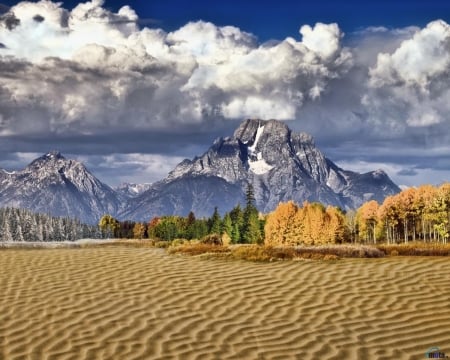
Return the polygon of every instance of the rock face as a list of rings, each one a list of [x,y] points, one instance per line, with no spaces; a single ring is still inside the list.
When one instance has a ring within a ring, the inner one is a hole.
[[[0,169],[0,207],[12,207],[25,208],[37,212],[49,213],[55,216],[67,216],[73,218],[77,218],[86,223],[97,223],[100,217],[105,213],[116,214],[119,209],[119,203],[116,192],[93,176],[80,162],[66,159],[58,152],[51,152],[35,160],[23,170],[10,173]]]
[[[103,214],[110,214],[121,219],[147,221],[153,217],[172,214],[185,215],[192,211],[199,217],[210,216],[216,205],[223,214],[239,203],[243,204],[245,191],[249,183],[253,185],[258,209],[263,212],[272,211],[280,201],[293,200],[300,204],[306,200],[311,202],[316,201],[345,208],[357,208],[364,202],[372,199],[382,202],[386,196],[394,194],[401,191],[382,170],[361,174],[341,169],[319,151],[310,135],[303,133],[294,133],[283,123],[278,121],[246,120],[237,128],[232,137],[218,138],[206,153],[191,160],[184,160],[163,180],[151,185],[125,184],[114,190],[97,179],[79,162],[66,159],[58,152],[51,152],[35,160],[23,170],[10,173],[0,169],[0,207],[18,207],[59,216],[75,217],[87,223],[96,223]]]
[[[215,206],[223,213],[242,201],[248,182],[253,185],[258,208],[264,212],[272,211],[280,201],[293,200],[300,204],[306,200],[311,202],[316,201],[345,208],[358,208],[363,202],[374,199],[381,202],[385,197],[401,191],[382,170],[361,174],[341,169],[325,156],[317,149],[311,136],[305,133],[294,133],[284,123],[274,120],[266,121],[253,119],[244,121],[236,130],[232,137],[218,138],[206,153],[191,160],[184,160],[163,180],[157,183],[149,190],[130,200],[126,209],[121,213],[121,217],[137,220],[147,220],[153,216],[164,214],[175,214],[186,215],[191,209],[198,216],[210,216]]]
[[[148,183],[144,184],[128,183],[123,183],[118,186],[113,188],[116,193],[123,198],[132,198],[137,196],[150,189],[152,185]]]

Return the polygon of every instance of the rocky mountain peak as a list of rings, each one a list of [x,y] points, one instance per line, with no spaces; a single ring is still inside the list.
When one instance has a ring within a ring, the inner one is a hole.
[[[306,201],[316,201],[345,208],[357,208],[365,201],[372,199],[381,201],[388,195],[394,194],[400,190],[383,171],[378,171],[361,174],[343,170],[324,156],[316,146],[312,136],[305,133],[291,131],[285,123],[275,120],[247,119],[240,124],[231,137],[218,138],[205,153],[190,160],[184,160],[163,180],[149,190],[132,200],[124,216],[137,219],[144,213],[151,215],[166,213],[186,214],[190,210],[194,210],[199,216],[210,215],[215,206],[226,212],[228,204],[236,204],[241,200],[248,183],[253,185],[258,208],[264,212],[272,211],[280,201],[293,200],[300,204]],[[139,207],[139,211],[134,211],[133,207]]]
[[[0,178],[1,183],[0,192],[0,206],[9,206],[26,208],[35,211],[49,213],[58,216],[76,217],[88,223],[96,222],[100,216],[106,213],[116,213],[119,205],[116,193],[108,186],[101,182],[91,174],[81,162],[75,160],[67,159],[58,151],[52,151],[32,161],[24,170],[7,173],[7,177]]]

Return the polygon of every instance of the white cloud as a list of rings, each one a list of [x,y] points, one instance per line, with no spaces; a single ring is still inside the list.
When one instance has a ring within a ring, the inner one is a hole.
[[[204,21],[191,22],[172,32],[151,28],[139,29],[137,13],[127,5],[114,12],[104,7],[104,1],[96,0],[80,4],[70,11],[48,0],[22,2],[10,8],[17,22],[0,25],[0,88],[0,134],[4,150],[8,139],[14,148],[18,138],[35,139],[40,147],[49,134],[58,138],[76,136],[122,135],[118,148],[133,142],[133,136],[142,138],[154,134],[189,133],[186,145],[197,141],[206,130],[214,132],[228,120],[255,117],[293,120],[292,128],[312,132],[319,140],[339,143],[350,140],[358,142],[357,148],[378,140],[411,141],[433,147],[450,141],[450,77],[450,29],[444,21],[435,21],[422,28],[410,27],[399,29],[369,28],[350,35],[349,39],[345,39],[337,24],[300,25],[299,38],[289,37],[278,42],[260,44],[255,36],[232,26],[221,27]],[[151,149],[168,146],[166,137]],[[136,147],[129,146],[125,152],[136,151]]]
[[[301,35],[303,36],[302,43],[309,49],[313,51],[323,58],[326,59],[337,55],[340,49],[340,39],[342,35],[337,24],[329,24],[317,23],[313,28],[308,25],[303,25],[300,30]]]
[[[112,154],[105,156],[74,156],[77,160],[82,162],[89,168],[97,169],[95,175],[112,186],[116,186],[123,182],[140,183],[144,183],[155,182],[163,178],[181,162],[185,158],[177,156],[167,156],[155,154],[150,154],[133,153],[129,154]],[[111,179],[111,173],[115,175]]]
[[[429,128],[435,126],[450,126],[450,119],[448,115],[450,108],[450,79],[448,70],[450,66],[450,26],[442,20],[430,22],[424,29],[417,29],[390,52],[382,52],[378,54],[376,64],[370,68],[366,91],[362,98],[362,102],[368,112],[370,120],[373,124],[378,124],[379,130],[383,127],[398,134],[407,133],[409,128]],[[396,31],[404,36],[407,32]],[[444,132],[441,136],[448,136],[448,132]]]
[[[158,128],[167,123],[202,123],[215,114],[231,118],[253,116],[268,118],[294,119],[298,109],[307,101],[315,101],[326,91],[329,80],[342,76],[351,64],[351,53],[340,45],[342,35],[337,25],[317,24],[313,27],[302,27],[303,41],[288,38],[272,46],[260,46],[253,35],[231,26],[220,27],[203,21],[189,23],[174,32],[166,33],[159,29],[139,29],[136,24],[138,17],[128,5],[114,13],[104,8],[104,0],[95,0],[77,5],[72,11],[64,10],[60,4],[45,0],[36,3],[22,2],[10,9],[19,22],[15,28],[0,27],[0,41],[7,47],[0,50],[11,58],[1,57],[0,61],[14,67],[22,66],[22,71],[15,71],[13,80],[10,73],[0,73],[0,86],[9,96],[10,114],[1,114],[5,118],[9,118],[10,131],[15,132],[24,128],[23,123],[38,112],[42,115],[33,127],[27,127],[26,132],[38,131],[92,133],[97,127],[107,125],[113,130],[115,126],[148,129]]]
[[[234,118],[242,118],[246,117],[255,118],[261,118],[285,120],[289,120],[295,118],[295,108],[292,104],[275,99],[273,100],[264,98],[252,97],[248,97],[244,99],[237,98],[233,100],[228,104],[223,107],[223,113],[225,117]]]
[[[430,23],[422,30],[416,32],[412,38],[404,41],[395,51],[393,54],[382,53],[378,55],[377,65],[370,70],[370,86],[379,87],[385,85],[393,85],[404,84],[408,86],[416,86],[424,91],[428,91],[431,82],[438,77],[447,71],[450,64],[450,26],[442,20],[438,20]]]

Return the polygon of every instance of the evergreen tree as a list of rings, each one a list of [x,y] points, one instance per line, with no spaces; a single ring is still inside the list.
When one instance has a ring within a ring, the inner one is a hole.
[[[242,210],[239,204],[233,208],[230,212],[230,216],[232,223],[232,231],[231,238],[233,243],[240,243],[241,241],[241,230],[243,226],[244,221],[243,214]]]
[[[208,228],[206,220],[202,219],[196,219],[193,225],[192,239],[200,239],[207,235],[208,233]]]
[[[225,233],[232,238],[233,226],[230,214],[228,213],[226,213],[223,219],[222,224],[222,233]]]
[[[231,239],[232,243],[239,243],[241,242],[240,227],[238,223],[234,223],[233,226],[232,230]]]
[[[218,208],[216,207],[215,206],[214,212],[210,220],[210,224],[209,231],[210,234],[219,234],[220,236],[221,230],[221,220],[220,216],[218,212]]]
[[[249,184],[246,191],[246,206],[244,210],[243,218],[242,237],[241,241],[244,243],[257,243],[261,242],[261,235],[259,218],[258,211],[255,205],[255,199],[253,185]]]

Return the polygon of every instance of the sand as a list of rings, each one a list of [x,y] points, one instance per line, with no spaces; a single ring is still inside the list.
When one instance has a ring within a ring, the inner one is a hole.
[[[423,359],[428,348],[436,346],[450,356],[450,258],[401,257],[378,259],[351,259],[334,262],[296,262],[256,263],[168,255],[161,249],[94,248],[86,249],[0,250],[0,358],[5,360],[22,359],[54,360],[59,359],[286,359]]]

